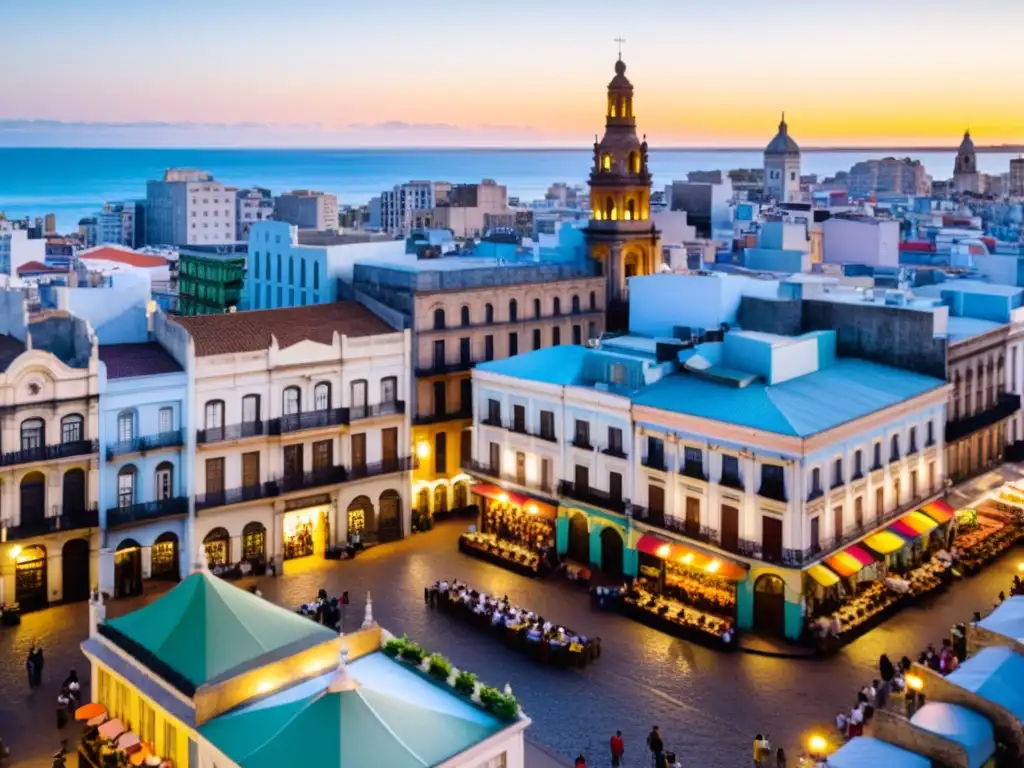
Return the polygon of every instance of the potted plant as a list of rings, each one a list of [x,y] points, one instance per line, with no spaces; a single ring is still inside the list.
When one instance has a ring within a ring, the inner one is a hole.
[[[473,673],[466,671],[461,671],[455,676],[454,687],[457,692],[465,696],[471,696],[475,690],[477,678]]]
[[[416,643],[409,640],[403,636],[405,642],[404,646],[401,650],[400,655],[401,659],[410,663],[418,665],[422,662],[426,655],[424,649]]]
[[[407,640],[404,636],[401,638],[391,638],[383,645],[383,652],[391,658],[397,658],[402,652],[407,644]]]
[[[452,665],[440,653],[434,653],[429,657],[428,674],[433,678],[440,681],[447,681],[452,672]]]

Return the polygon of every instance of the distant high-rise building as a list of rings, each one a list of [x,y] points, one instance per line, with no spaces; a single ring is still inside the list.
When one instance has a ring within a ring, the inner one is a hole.
[[[379,228],[391,233],[405,235],[415,227],[431,227],[430,212],[439,203],[445,201],[452,186],[448,184],[421,180],[395,186],[392,190],[383,191],[380,196],[379,209]]]
[[[1010,160],[1009,184],[1011,196],[1024,197],[1024,157]]]
[[[152,180],[147,183],[145,242],[150,245],[206,245],[236,242],[236,207],[234,190],[215,180],[209,172],[192,169],[167,169],[162,180]]]
[[[870,160],[857,163],[851,168],[848,178],[848,187],[850,195],[855,198],[863,198],[880,193],[896,193],[910,195],[928,195],[931,191],[931,179],[920,162],[909,158],[898,159],[893,157],[887,157],[880,160]]]
[[[978,194],[983,191],[980,187],[980,177],[978,172],[976,151],[969,131],[966,131],[961,144],[958,150],[954,168],[954,187],[956,192]]]
[[[279,195],[274,202],[274,218],[288,223],[301,229],[328,230],[338,230],[338,204],[336,195],[312,190],[296,190]]]
[[[800,183],[801,156],[799,146],[788,134],[788,126],[783,113],[777,134],[767,146],[764,152],[765,180],[765,197],[781,202],[799,202],[801,198]]]
[[[255,222],[273,218],[275,210],[275,201],[269,189],[256,187],[245,189],[240,189],[235,192],[236,210],[236,239],[240,241],[248,240],[250,230]]]

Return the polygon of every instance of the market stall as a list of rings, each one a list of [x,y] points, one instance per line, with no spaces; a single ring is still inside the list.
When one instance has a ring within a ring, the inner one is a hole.
[[[555,550],[555,522],[557,507],[543,500],[505,490],[493,484],[479,484],[472,487],[473,498],[480,510],[478,531],[465,534],[460,538],[460,550],[518,572],[530,575],[545,575],[557,562]]]
[[[960,563],[965,573],[972,574],[997,557],[1022,537],[1024,530],[1021,523],[1024,518],[1024,508],[1009,499],[1020,498],[1015,494],[1001,491],[992,497],[982,501],[973,507],[957,511],[957,532],[954,542]]]

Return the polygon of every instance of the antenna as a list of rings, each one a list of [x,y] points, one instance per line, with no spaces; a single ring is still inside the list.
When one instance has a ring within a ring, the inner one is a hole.
[[[621,62],[622,56],[622,44],[626,42],[626,40],[620,36],[613,40],[618,44],[618,58]]]

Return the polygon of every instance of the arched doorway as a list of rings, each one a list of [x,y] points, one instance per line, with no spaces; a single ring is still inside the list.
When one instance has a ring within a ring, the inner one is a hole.
[[[47,554],[44,546],[32,546],[24,549],[17,555],[15,567],[15,599],[22,611],[29,611],[44,608],[48,605],[47,588]]]
[[[785,584],[780,576],[773,574],[763,574],[754,582],[753,617],[754,631],[767,635],[779,637],[784,636],[785,630],[784,610],[785,606]]]
[[[254,565],[265,563],[266,559],[266,528],[262,523],[254,521],[249,523],[243,528],[242,537],[242,560]]]
[[[230,537],[226,529],[222,527],[218,527],[211,530],[205,537],[203,542],[208,566],[223,565],[231,564],[230,541]]]
[[[40,533],[44,532],[46,527],[45,496],[45,476],[40,472],[30,472],[22,479],[20,487],[20,525],[27,530],[36,530]]]
[[[567,552],[569,559],[588,565],[590,561],[589,550],[589,533],[587,520],[584,514],[578,512],[570,514],[569,521],[568,548]]]
[[[417,511],[422,515],[430,515],[430,491],[426,488],[421,488],[417,495]]]
[[[379,498],[379,521],[378,536],[381,542],[392,541],[403,537],[401,510],[401,498],[397,491],[390,489],[383,492]]]
[[[67,513],[83,513],[86,508],[86,476],[84,470],[80,468],[74,468],[66,471],[63,477],[62,500],[63,511]]]
[[[434,489],[434,507],[433,512],[435,516],[440,514],[442,517],[448,512],[448,487],[443,483],[439,483]]]
[[[178,581],[180,577],[179,538],[174,532],[165,532],[158,537],[151,548],[151,578],[163,580]]]
[[[141,547],[134,539],[125,539],[119,544],[115,553],[115,597],[135,596],[142,593]]]
[[[466,508],[469,504],[469,491],[468,484],[463,481],[456,483],[453,489],[453,509],[457,511]]]
[[[90,549],[88,539],[76,538],[67,541],[62,548],[62,598],[64,602],[78,601],[88,599],[90,592],[90,575],[89,571]]]
[[[374,510],[372,502],[367,496],[357,496],[347,507],[347,535],[350,542],[357,533],[361,540],[365,540],[370,526],[375,524],[374,515]]]
[[[624,546],[622,538],[617,529],[607,526],[602,529],[600,536],[601,546],[601,570],[606,576],[621,577],[623,568],[623,550]]]

